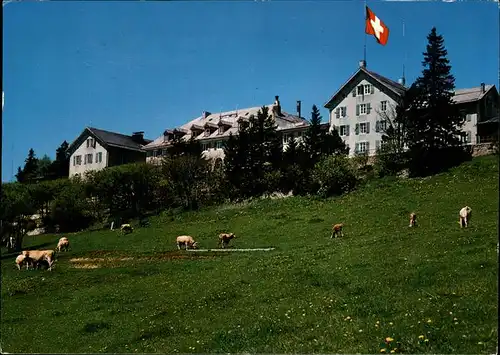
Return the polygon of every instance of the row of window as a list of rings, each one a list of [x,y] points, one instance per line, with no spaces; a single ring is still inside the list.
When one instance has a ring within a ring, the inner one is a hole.
[[[375,90],[374,86],[370,84],[360,84],[362,85],[358,85],[352,92],[352,96],[354,97],[358,95],[362,95],[362,96],[374,94]]]
[[[361,134],[369,134],[370,132],[370,122],[363,122],[359,123],[356,123],[355,127],[354,128],[354,132],[356,135]],[[342,125],[338,127],[339,135],[342,136],[349,136],[350,134],[350,125]],[[377,132],[384,132],[387,128],[387,122],[385,121],[376,121],[375,130]]]
[[[356,107],[356,116],[365,115],[370,114],[371,110],[371,103],[365,103],[361,104],[357,104]],[[337,119],[346,117],[347,115],[347,109],[346,105],[341,107],[337,107],[335,111],[335,114]],[[380,111],[382,112],[386,112],[387,110],[387,101],[381,101],[380,104]]]
[[[85,154],[83,157],[84,157],[83,164],[92,164],[93,162],[93,155],[94,154],[90,153],[89,154]],[[73,166],[80,165],[82,165],[82,157],[81,155],[75,155],[77,156],[73,156]],[[95,154],[95,163],[101,163],[102,161],[102,152],[99,152]]]

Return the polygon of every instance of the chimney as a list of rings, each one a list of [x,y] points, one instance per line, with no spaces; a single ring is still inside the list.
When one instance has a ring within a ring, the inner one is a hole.
[[[279,100],[279,96],[275,96],[275,101],[274,105],[273,110],[275,110],[277,116],[281,116],[281,108]]]
[[[405,78],[403,77],[399,79],[398,78],[398,83],[403,86],[405,86]]]
[[[366,68],[366,61],[364,60],[360,60],[359,63],[359,67],[364,68]]]
[[[482,83],[480,84],[481,88],[481,93],[483,93],[484,95],[485,91],[485,83]]]
[[[207,111],[203,111],[202,115],[204,119],[211,115],[211,113]]]
[[[132,140],[137,143],[142,144],[144,140],[144,131],[141,131],[137,132],[133,132],[132,136]]]
[[[301,116],[301,101],[299,100],[297,100],[297,114],[300,119]]]

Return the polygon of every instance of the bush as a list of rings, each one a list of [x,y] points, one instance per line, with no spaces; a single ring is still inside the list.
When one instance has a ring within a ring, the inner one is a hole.
[[[84,186],[80,179],[72,179],[67,186],[66,185],[56,198],[50,216],[50,222],[51,226],[59,225],[61,232],[74,232],[89,227],[92,222],[91,206],[86,198]]]
[[[345,156],[341,155],[339,156],[328,156],[321,159],[315,166],[312,173],[312,179],[319,187],[317,194],[323,197],[325,197],[344,194],[352,190],[356,187],[358,180],[356,177],[356,170],[352,161],[351,161]]]
[[[396,176],[402,171],[408,167],[408,161],[407,156],[404,152],[400,154],[391,152],[387,152],[383,150],[378,150],[375,157],[374,168],[375,172],[378,177],[392,176]]]

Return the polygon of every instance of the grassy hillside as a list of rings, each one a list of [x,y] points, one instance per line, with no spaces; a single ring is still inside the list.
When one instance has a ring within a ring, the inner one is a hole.
[[[73,250],[60,255],[54,271],[18,271],[14,265],[14,256],[2,256],[2,350],[10,352],[119,352],[206,353],[210,352],[379,353],[385,337],[391,336],[404,353],[492,353],[496,350],[497,320],[498,157],[482,157],[442,175],[424,179],[374,181],[361,190],[340,198],[323,201],[303,198],[291,198],[220,207],[194,213],[166,214],[154,219],[150,228],[139,228],[125,237],[116,231],[89,232],[69,235]],[[236,248],[276,247],[271,252],[195,253],[176,250],[175,237],[181,234],[193,235],[202,248],[215,248],[220,231],[232,231],[239,237],[230,243]],[[26,237],[27,248],[54,248],[59,236]],[[473,213],[470,228],[461,230],[458,223],[458,211],[465,205],[471,206]],[[329,239],[331,223],[345,222],[345,238]],[[418,213],[418,228],[408,228],[408,215],[412,210]],[[422,334],[428,341],[418,339]]]

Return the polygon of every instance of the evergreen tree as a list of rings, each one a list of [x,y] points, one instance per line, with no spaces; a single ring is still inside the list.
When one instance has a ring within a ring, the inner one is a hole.
[[[22,170],[19,166],[16,177],[19,182],[31,182],[37,177],[38,169],[38,160],[36,157],[34,150],[31,147],[28,153],[28,157],[26,158],[24,167]]]
[[[62,144],[56,149],[56,155],[55,159],[52,163],[51,168],[51,176],[55,179],[68,177],[69,173],[70,157],[68,150],[69,144],[65,139]]]
[[[324,155],[346,155],[349,153],[349,149],[344,142],[336,129],[335,129],[330,132],[323,134],[323,142],[321,149],[321,153]]]
[[[51,166],[53,162],[52,161],[50,157],[45,154],[42,158],[38,160],[38,164],[37,168],[36,177],[38,177],[42,179],[43,180],[49,179],[51,176]]]
[[[451,72],[443,37],[437,33],[434,26],[427,37],[428,43],[422,64],[424,68],[420,77],[415,81],[414,88],[416,94],[410,108],[408,124],[408,140],[409,154],[411,158],[411,175],[418,175],[436,172],[457,162],[464,157],[464,150],[461,146],[461,127],[464,122],[464,116],[453,102],[455,80]]]
[[[322,130],[321,123],[322,117],[316,105],[313,105],[312,108],[310,124],[304,134],[304,143],[305,149],[311,159],[310,162],[312,167],[318,161],[321,155],[324,146],[325,136],[325,132],[323,128]]]

